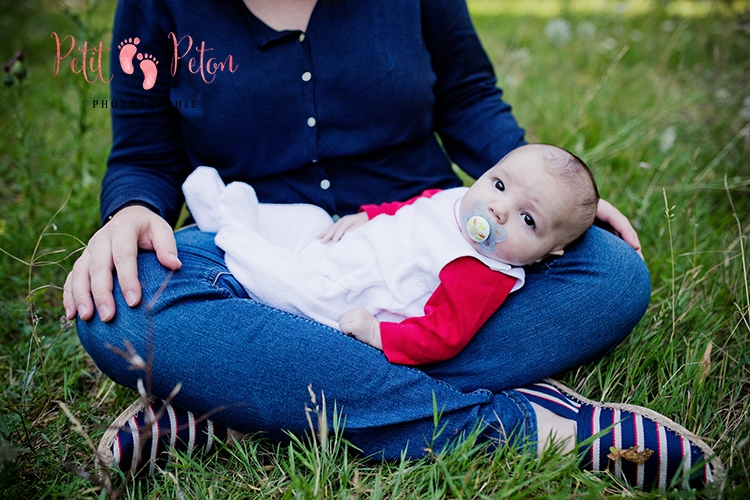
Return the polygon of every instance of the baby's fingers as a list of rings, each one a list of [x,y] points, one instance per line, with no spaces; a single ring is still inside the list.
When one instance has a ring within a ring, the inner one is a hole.
[[[322,241],[320,242],[326,243],[330,241],[335,233],[337,223],[335,223],[330,226],[324,231],[320,233],[317,237]]]
[[[349,215],[341,218],[318,236],[324,244],[325,243],[330,241],[334,242],[338,241],[349,231],[363,224],[369,220],[366,213],[362,212],[357,214]]]

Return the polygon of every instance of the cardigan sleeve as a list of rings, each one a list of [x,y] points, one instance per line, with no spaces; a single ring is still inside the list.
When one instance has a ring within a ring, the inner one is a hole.
[[[380,322],[380,330],[383,349],[390,363],[409,365],[420,365],[446,360],[456,355],[467,344],[480,328],[500,306],[513,288],[516,279],[491,269],[478,260],[471,257],[462,257],[451,262],[442,269],[439,276],[441,283],[425,304],[425,316],[408,318],[399,323]]]
[[[178,114],[169,101],[172,82],[168,34],[176,29],[173,25],[173,17],[166,2],[153,0],[119,0],[114,24],[112,48],[129,41],[136,42],[138,52],[147,52],[150,58],[158,61],[156,81],[152,88],[144,89],[144,76],[138,67],[139,61],[134,57],[132,62],[135,67],[130,75],[121,68],[118,50],[111,50],[112,80],[110,86],[111,95],[108,104],[111,113],[113,141],[106,173],[103,180],[100,203],[100,213],[102,221],[125,204],[139,202],[152,208],[174,226],[184,201],[180,186],[189,173],[189,163],[182,137]]]
[[[501,99],[502,93],[497,86],[493,67],[483,48],[472,23],[465,0],[423,0],[422,5],[423,38],[431,56],[432,66],[437,78],[434,88],[436,98],[435,111],[435,127],[449,156],[463,169],[476,179],[509,152],[524,144],[524,133],[511,113],[511,107]]]
[[[365,212],[370,220],[377,216],[382,214],[389,215],[393,215],[402,207],[413,204],[416,201],[421,198],[429,198],[441,191],[440,189],[430,189],[424,191],[419,195],[412,198],[406,201],[401,201],[387,202],[380,204],[368,204],[360,206],[360,212]]]

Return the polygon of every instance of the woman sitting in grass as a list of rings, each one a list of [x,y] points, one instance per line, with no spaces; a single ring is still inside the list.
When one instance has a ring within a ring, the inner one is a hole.
[[[644,314],[650,295],[649,275],[639,253],[638,239],[625,216],[601,200],[596,217],[612,226],[622,239],[594,226],[565,248],[564,254],[526,267],[523,293],[511,295],[455,357],[415,369],[389,363],[384,354],[325,325],[253,301],[229,270],[212,234],[193,227],[172,233],[184,201],[179,187],[198,165],[214,165],[224,182],[241,181],[252,184],[261,203],[311,203],[338,217],[353,213],[362,205],[409,199],[426,190],[460,187],[450,160],[477,179],[509,152],[524,144],[523,134],[497,90],[492,67],[476,36],[464,0],[382,1],[250,0],[212,3],[169,0],[121,0],[114,26],[112,100],[136,103],[112,108],[113,144],[101,196],[102,225],[66,280],[63,300],[68,318],[77,318],[80,341],[103,372],[120,384],[135,388],[143,375],[111,347],[129,346],[150,362],[150,388],[155,397],[166,398],[179,383],[182,390],[167,404],[138,402],[122,414],[101,441],[103,459],[124,470],[150,472],[169,457],[168,448],[208,450],[227,428],[288,440],[287,432],[302,436],[308,427],[304,409],[310,390],[323,392],[345,416],[344,436],[367,456],[386,459],[417,458],[449,446],[476,429],[479,441],[497,446],[526,442],[539,454],[555,440],[586,455],[580,466],[591,471],[608,470],[636,487],[664,488],[674,480],[687,490],[721,482],[722,465],[704,442],[664,417],[641,407],[595,403],[546,378],[596,360],[618,345]],[[205,42],[218,60],[231,53],[234,71],[217,72],[209,85],[184,47],[174,45],[184,34]],[[138,106],[138,102],[196,102],[196,106]],[[441,410],[440,433],[434,432],[434,402]],[[194,419],[213,411],[212,422]]]

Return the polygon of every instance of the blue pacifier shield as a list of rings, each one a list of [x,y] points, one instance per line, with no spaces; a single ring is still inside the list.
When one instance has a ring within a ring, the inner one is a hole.
[[[470,238],[480,246],[482,251],[486,253],[493,253],[495,244],[504,241],[507,237],[507,232],[503,226],[493,222],[487,212],[486,206],[481,200],[477,200],[469,213],[465,213],[462,218],[464,227]]]

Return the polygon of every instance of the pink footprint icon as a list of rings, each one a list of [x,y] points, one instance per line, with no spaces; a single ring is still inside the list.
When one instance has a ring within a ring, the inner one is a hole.
[[[154,86],[156,80],[158,71],[156,66],[159,62],[151,55],[138,53],[137,56],[138,60],[141,60],[140,67],[144,74],[143,89],[148,90]]]
[[[137,51],[136,45],[140,43],[140,39],[136,37],[133,39],[129,38],[122,41],[118,46],[119,51],[120,49],[119,59],[122,70],[127,74],[132,74],[134,70],[132,60]]]

